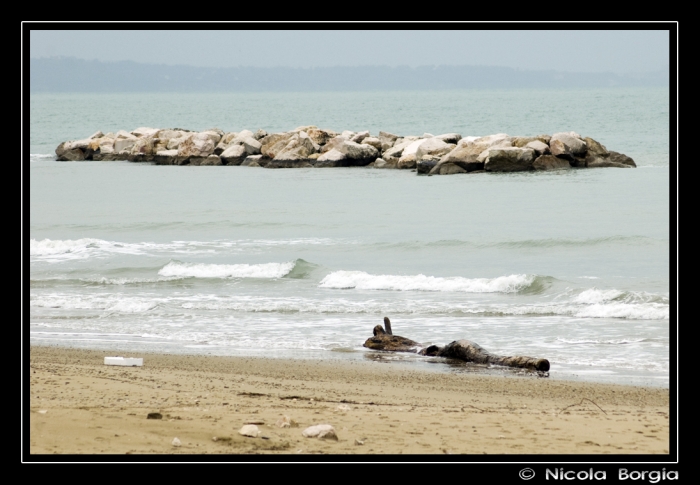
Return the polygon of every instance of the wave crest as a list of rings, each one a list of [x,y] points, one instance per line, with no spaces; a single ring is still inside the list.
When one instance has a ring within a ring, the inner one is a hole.
[[[160,276],[169,277],[179,277],[184,278],[188,277],[201,278],[282,278],[291,272],[296,265],[296,261],[281,263],[243,264],[218,264],[190,263],[175,261],[171,261],[162,268],[158,273]]]
[[[437,277],[420,274],[407,276],[391,275],[373,275],[360,271],[337,271],[327,275],[318,285],[323,288],[344,289],[379,290],[408,291],[428,291],[451,292],[486,293],[498,292],[503,293],[512,293],[524,290],[532,285],[537,279],[537,275],[513,275],[489,278]]]

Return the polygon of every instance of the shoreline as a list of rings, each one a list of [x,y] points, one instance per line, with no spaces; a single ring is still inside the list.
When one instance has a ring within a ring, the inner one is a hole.
[[[553,454],[669,454],[669,389],[548,379],[531,376],[502,376],[444,373],[362,361],[329,361],[152,353],[118,354],[108,351],[29,345],[29,449],[31,454],[329,454]],[[303,437],[302,430],[315,424],[331,424],[336,430],[338,441]],[[102,358],[112,355],[144,357],[144,367],[105,366]],[[256,423],[262,435],[256,438],[244,437],[237,432],[246,423]],[[299,427],[277,427],[276,422],[286,415]],[[148,413],[160,413],[163,419],[147,419]],[[176,436],[182,445],[170,444]]]

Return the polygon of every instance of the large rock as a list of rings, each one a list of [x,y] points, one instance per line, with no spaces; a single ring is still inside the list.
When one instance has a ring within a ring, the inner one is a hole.
[[[222,161],[226,165],[239,165],[245,160],[248,155],[245,149],[242,145],[232,145],[224,151],[219,155]]]
[[[130,132],[130,133],[136,137],[152,137],[156,135],[160,130],[155,128],[145,127],[140,127]]]
[[[382,147],[382,145],[379,139],[375,137],[366,137],[362,140],[361,144],[365,144],[370,145],[374,147],[379,151],[381,151]]]
[[[534,150],[530,149],[511,147],[503,148],[490,148],[487,156],[484,161],[484,170],[494,172],[507,172],[531,170],[535,159],[535,154]]]
[[[333,426],[328,424],[320,424],[312,426],[305,429],[302,433],[303,437],[323,439],[338,441],[338,437],[335,430]]]
[[[223,133],[223,132],[219,133],[218,131],[213,131],[210,130],[206,131],[200,132],[200,135],[206,136],[213,142],[215,147],[218,143],[219,143],[222,137]]]
[[[416,167],[417,162],[416,153],[410,153],[408,154],[403,154],[399,159],[396,165],[398,169],[412,169]]]
[[[220,157],[215,155],[210,155],[207,157],[189,157],[189,165],[200,165],[204,166],[209,165],[223,165],[222,161]]]
[[[80,161],[85,160],[85,155],[83,151],[79,148],[70,148],[65,145],[70,146],[70,142],[63,142],[56,148],[55,152],[57,156],[57,161]]]
[[[449,162],[447,163],[441,163],[438,168],[436,165],[438,171],[437,173],[441,175],[450,175],[454,174],[469,173],[463,167],[454,163]]]
[[[389,148],[393,147],[396,141],[399,137],[397,135],[382,131],[380,131],[378,137],[381,144],[381,149],[382,153],[389,149]]]
[[[388,162],[381,158],[379,158],[375,160],[375,161],[372,165],[373,168],[380,169],[396,169],[397,167],[397,162]]]
[[[370,145],[365,145],[350,141],[343,141],[336,149],[345,155],[348,160],[352,162],[351,165],[360,166],[367,165],[378,158],[378,150],[374,147]]]
[[[177,150],[165,150],[156,152],[154,157],[154,161],[156,165],[177,165]]]
[[[114,146],[115,142],[114,138],[102,137],[100,140],[98,147],[101,154],[105,155],[114,153]]]
[[[568,160],[551,155],[542,155],[535,159],[532,165],[534,169],[539,170],[548,170],[567,169],[572,168]]]
[[[498,133],[500,134],[495,134],[477,138],[472,141],[474,144],[482,145],[486,148],[491,147],[508,147],[512,146],[512,137],[504,133]]]
[[[352,141],[356,143],[362,143],[362,141],[366,138],[370,136],[370,132],[367,130],[355,134],[355,135],[350,138],[350,141]]]
[[[551,153],[551,151],[548,144],[545,143],[540,140],[535,140],[527,143],[523,148],[529,148],[534,149],[537,155],[542,155]]]
[[[347,158],[345,154],[336,149],[331,150],[322,154],[316,161],[314,165],[316,167],[322,168],[331,167],[338,167],[347,166],[348,164]]]
[[[306,132],[313,142],[320,146],[324,145],[331,139],[338,135],[330,130],[324,130],[316,128],[307,130]]]
[[[608,157],[610,153],[605,146],[601,144],[595,140],[589,137],[582,138],[586,144],[587,148],[587,154],[595,155],[601,157]]]
[[[245,158],[245,160],[239,165],[244,166],[262,166],[261,162],[263,161],[264,156],[262,155],[250,155]],[[266,159],[266,162],[269,162],[269,159]]]
[[[439,160],[421,160],[416,163],[416,170],[418,174],[428,174],[437,164]]]
[[[452,151],[456,146],[455,144],[447,143],[436,137],[433,137],[425,140],[419,144],[416,150],[416,160],[418,161],[422,160],[428,156],[435,156],[439,157]]]
[[[529,143],[533,142],[538,141],[547,145],[548,145],[551,138],[551,136],[547,135],[538,135],[536,136],[532,136],[526,137],[522,136],[512,137],[511,140],[512,146],[522,148],[526,147]]]
[[[273,158],[286,147],[290,140],[296,133],[275,133],[270,135],[269,135],[260,140],[261,144],[261,154],[269,158]]]
[[[485,149],[483,144],[477,144],[473,142],[464,144],[460,144],[448,153],[443,156],[438,164],[431,170],[430,174],[442,174],[440,167],[443,164],[452,164],[461,167],[464,171],[469,172],[484,169],[484,161],[479,159],[479,157]]]
[[[607,156],[594,155],[589,153],[586,158],[587,167],[592,168],[608,167],[623,168],[629,168],[636,167],[635,161],[629,157],[618,152],[610,151]]]
[[[449,134],[444,134],[433,137],[441,140],[445,142],[445,143],[456,144],[462,139],[462,135],[458,133],[447,133]]]
[[[154,154],[158,151],[155,149],[156,145],[156,139],[148,136],[140,137],[131,148],[130,152],[134,155],[147,156],[156,155]]]
[[[283,150],[276,154],[273,160],[308,160],[311,154],[318,153],[320,149],[319,145],[315,144],[305,131],[300,131],[293,135]]]
[[[269,134],[264,130],[262,129],[258,129],[254,134],[253,137],[254,139],[259,141],[260,140]]]
[[[241,145],[245,148],[246,153],[250,155],[254,155],[261,154],[260,150],[262,145],[258,140],[253,137],[247,137],[241,141]]]
[[[550,140],[549,144],[552,155],[569,160],[571,162],[575,162],[575,157],[585,157],[587,149],[587,145],[576,132],[562,132],[553,134]]]
[[[289,160],[281,160],[273,159],[268,162],[264,167],[273,169],[280,168],[309,168],[313,167],[309,160],[305,159]]]
[[[178,147],[178,156],[183,157],[206,157],[214,153],[215,144],[211,137],[206,133],[197,133],[191,135],[181,142]]]

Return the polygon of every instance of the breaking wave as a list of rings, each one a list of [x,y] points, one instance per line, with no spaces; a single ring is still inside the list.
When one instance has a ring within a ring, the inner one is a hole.
[[[202,278],[281,278],[289,274],[294,268],[297,262],[296,261],[281,263],[245,264],[218,264],[190,263],[175,261],[171,261],[162,268],[158,273],[160,276],[185,278],[189,277]]]
[[[378,290],[411,291],[463,292],[472,293],[513,293],[525,290],[535,283],[543,283],[542,279],[536,275],[512,275],[493,278],[434,277],[421,274],[408,276],[390,275],[373,275],[360,271],[337,271],[327,275],[318,285],[323,288],[344,289]]]

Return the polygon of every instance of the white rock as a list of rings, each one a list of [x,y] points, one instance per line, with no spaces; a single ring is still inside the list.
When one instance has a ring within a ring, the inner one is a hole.
[[[358,143],[362,143],[362,141],[366,138],[370,136],[370,132],[367,130],[358,133],[351,137],[350,140],[351,141]]]
[[[340,411],[345,412],[349,411],[352,409],[346,404],[340,404],[336,409]]]
[[[255,425],[245,425],[239,430],[239,434],[244,436],[256,438],[260,433],[259,428]]]
[[[320,424],[318,425],[310,426],[303,431],[302,434],[305,437],[323,439],[329,439],[337,441],[338,439],[336,432],[333,426],[328,424]]]
[[[321,162],[326,161],[340,161],[346,158],[345,154],[336,149],[331,149],[331,150],[321,155],[317,160]]]
[[[131,132],[131,134],[137,137],[149,136],[153,136],[157,134],[160,130],[155,128],[143,127],[139,127]]]
[[[172,440],[171,445],[175,447],[180,447],[181,445],[181,441],[176,437]]]
[[[47,412],[47,410],[42,410],[44,409],[40,410],[37,412],[41,414],[46,414]]]

